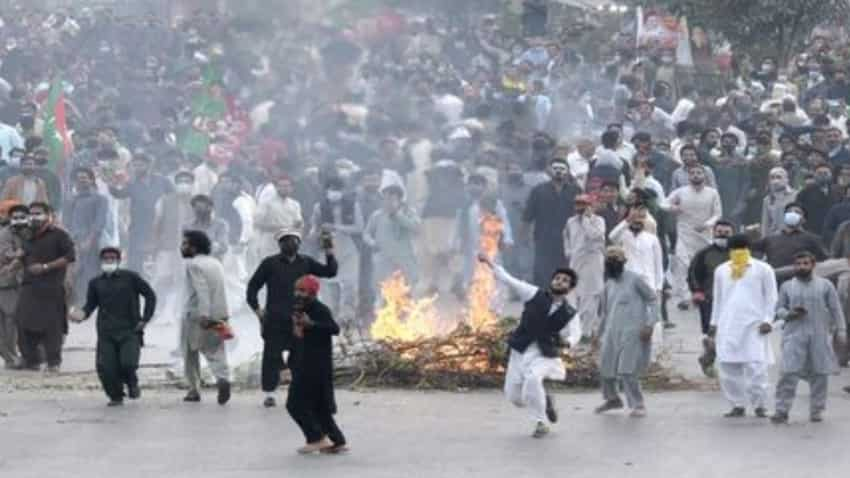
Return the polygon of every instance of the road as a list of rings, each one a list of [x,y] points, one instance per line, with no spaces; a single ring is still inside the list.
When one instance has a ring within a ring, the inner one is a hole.
[[[807,423],[808,388],[803,384],[791,425],[778,427],[753,417],[733,421],[720,417],[729,407],[711,382],[702,379],[703,391],[650,393],[647,397],[649,417],[634,420],[621,413],[597,417],[590,412],[601,401],[597,392],[561,393],[556,397],[562,416],[552,435],[540,441],[530,438],[531,426],[523,410],[514,409],[496,390],[459,393],[384,390],[361,392],[339,390],[340,422],[353,448],[351,455],[338,457],[300,457],[294,451],[304,440],[282,408],[265,409],[260,406],[262,395],[256,390],[240,390],[227,407],[217,407],[211,390],[200,405],[181,403],[182,392],[173,388],[145,389],[143,399],[118,409],[105,407],[106,400],[89,373],[95,361],[86,341],[92,338],[79,331],[67,356],[67,373],[60,378],[0,371],[0,477],[225,478],[343,476],[347,478],[482,477],[492,478],[533,476],[608,477],[620,472],[635,477],[757,478],[835,476],[846,473],[850,460],[844,448],[850,424],[850,396],[840,390],[850,382],[850,372],[833,379],[825,424]],[[688,378],[700,380],[696,363],[698,336],[695,313],[674,314],[679,327],[664,337],[670,363]],[[167,358],[167,345],[145,351],[149,364]],[[171,334],[165,329],[150,335],[166,338]]]

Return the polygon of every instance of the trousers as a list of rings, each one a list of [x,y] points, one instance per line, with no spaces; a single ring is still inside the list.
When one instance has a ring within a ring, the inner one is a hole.
[[[17,340],[18,342],[18,333],[16,319],[14,313],[17,302],[17,290],[0,290],[0,357],[9,365],[15,364],[19,360]]]
[[[311,383],[295,378],[290,386],[286,405],[287,411],[299,427],[304,435],[307,443],[316,443],[326,436],[335,445],[346,445],[346,439],[334,419],[334,411],[327,402],[326,398],[321,390],[324,386],[320,384]]]
[[[124,385],[138,385],[137,373],[140,357],[140,336],[132,331],[123,333],[103,336],[99,336],[96,347],[96,368],[99,379],[106,395],[113,400],[121,400],[124,395]]]
[[[505,382],[504,391],[506,398],[517,407],[528,409],[531,419],[535,422],[546,422],[546,393],[543,380],[564,380],[566,373],[561,358],[551,358],[543,356],[536,344],[532,344],[523,352],[511,350]]]
[[[193,350],[189,347],[184,348],[184,358],[185,376],[189,386],[190,391],[198,392],[200,390],[201,382],[200,355],[203,354],[214,377],[219,381],[230,381],[230,373],[225,346],[222,341],[216,348],[203,348],[199,350]]]
[[[283,357],[284,351],[289,349],[283,336],[284,335],[268,333],[263,336],[264,342],[261,367],[261,383],[262,391],[268,393],[274,392],[278,387],[280,383],[280,374],[286,367]]]
[[[63,342],[63,333],[59,330],[33,331],[23,329],[18,331],[18,344],[24,363],[25,367],[37,367],[43,363],[45,358],[49,367],[57,367],[61,365],[62,359],[61,353]],[[43,357],[39,348],[41,345],[44,349],[45,357]]]
[[[710,299],[706,299],[698,304],[698,309],[700,317],[701,324],[701,328],[703,335],[707,335],[709,331],[713,304]]]
[[[764,408],[767,401],[768,379],[768,364],[761,362],[735,363],[724,362],[718,362],[717,367],[721,389],[729,402],[735,407],[746,408],[748,404],[755,408]]]
[[[621,384],[626,397],[628,407],[632,409],[644,407],[644,399],[638,377],[632,374],[621,374],[614,378],[607,378],[603,377],[601,381],[603,398],[606,401],[620,401],[620,397],[618,391],[618,384]]]
[[[580,321],[582,334],[585,337],[592,337],[598,334],[601,321],[599,314],[599,310],[601,302],[601,295],[597,294],[592,294],[584,295],[577,295],[577,310]]]
[[[794,373],[782,373],[776,386],[776,411],[779,413],[787,413],[791,410],[796,393],[798,383],[801,379],[809,382],[810,392],[810,413],[819,413],[825,410],[827,397],[828,383],[828,375],[822,374],[801,375]]]

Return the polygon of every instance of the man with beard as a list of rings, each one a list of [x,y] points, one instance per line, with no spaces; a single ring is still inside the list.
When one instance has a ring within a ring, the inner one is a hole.
[[[720,137],[721,144],[719,149],[710,150],[710,158],[708,162],[712,167],[717,177],[717,189],[721,199],[723,209],[727,217],[736,222],[740,222],[746,207],[746,195],[750,189],[749,169],[746,165],[745,159],[738,152],[738,137],[731,133],[725,133]]]
[[[101,274],[91,280],[86,293],[86,301],[81,310],[76,310],[69,314],[73,321],[81,322],[89,317],[97,309],[97,349],[96,366],[99,378],[105,393],[110,400],[108,406],[119,406],[123,404],[124,386],[127,385],[127,396],[131,399],[137,399],[141,394],[136,373],[138,368],[144,328],[153,316],[156,304],[156,296],[150,285],[135,272],[119,269],[121,258],[121,252],[118,248],[108,247],[101,250],[99,254]],[[144,312],[140,314],[139,297],[144,298]]]
[[[18,342],[25,368],[38,369],[43,361],[38,347],[43,346],[49,373],[58,373],[62,358],[61,352],[63,337],[67,332],[67,321],[65,278],[68,266],[75,261],[74,245],[69,235],[62,229],[50,223],[51,208],[46,204],[37,202],[29,206],[29,219],[32,235],[25,245],[24,265],[25,269],[23,281],[15,314],[18,322],[19,331]]]
[[[184,402],[198,402],[202,399],[199,392],[201,383],[200,354],[203,354],[211,371],[217,382],[218,395],[217,400],[220,406],[226,404],[230,398],[230,374],[224,341],[219,331],[222,327],[226,327],[230,316],[225,287],[224,271],[221,263],[210,255],[212,244],[206,234],[200,231],[185,231],[180,251],[186,262],[186,300],[183,311],[180,345],[185,359],[185,375],[190,389],[184,398]]]
[[[301,233],[294,229],[282,229],[275,235],[281,252],[263,260],[249,281],[246,294],[248,304],[258,317],[264,342],[261,373],[262,390],[266,395],[264,407],[276,407],[275,393],[280,381],[280,372],[284,368],[283,353],[292,349],[293,331],[292,316],[294,304],[294,290],[295,282],[304,275],[313,275],[325,278],[331,278],[337,275],[338,266],[331,243],[324,243],[326,264],[320,264],[312,258],[298,253],[301,242]],[[267,291],[265,308],[260,308],[258,294],[264,286]]]
[[[831,206],[841,201],[844,192],[833,181],[833,173],[829,164],[825,163],[816,165],[814,173],[815,184],[807,186],[797,195],[796,201],[810,213],[807,218],[808,230],[812,233],[818,235],[822,235],[826,216]]]
[[[747,404],[752,405],[756,416],[762,418],[768,417],[765,408],[767,398],[768,370],[774,359],[767,336],[771,331],[777,300],[777,289],[774,271],[767,263],[751,258],[749,239],[742,234],[729,239],[730,259],[715,270],[713,285],[713,307],[709,336],[715,338],[716,343],[718,370],[721,389],[733,408],[724,417],[737,418],[745,416]]]
[[[339,335],[340,327],[334,320],[330,310],[316,298],[320,287],[318,277],[306,274],[295,283],[295,306],[293,311],[294,339],[291,363],[293,379],[289,388],[286,406],[290,415],[305,435],[306,445],[298,450],[299,454],[324,453],[341,453],[347,451],[346,439],[333,418],[337,411],[334,393],[333,350],[333,336]]]
[[[29,238],[28,217],[30,212],[26,206],[15,203],[11,203],[3,217],[8,219],[8,224],[0,230],[0,356],[4,359],[6,369],[15,369],[21,367],[21,359],[18,353],[17,339],[18,335],[15,313],[23,271],[23,259],[24,255],[23,242]]]
[[[85,300],[86,289],[90,280],[97,275],[99,267],[99,260],[100,240],[107,222],[108,206],[107,199],[94,190],[95,180],[94,172],[87,168],[77,168],[73,173],[76,193],[65,206],[63,217],[63,222],[76,246],[77,261],[75,265],[72,289],[73,297],[73,303],[79,307]]]
[[[669,209],[676,217],[677,239],[675,253],[671,267],[674,296],[681,300],[679,309],[687,309],[687,271],[693,257],[696,253],[711,243],[710,231],[714,224],[722,216],[722,209],[720,197],[716,189],[705,186],[706,179],[703,166],[695,165],[688,168],[689,184],[674,191],[667,198]]]
[[[153,238],[153,228],[156,206],[160,198],[173,192],[175,187],[168,179],[151,171],[152,158],[145,153],[135,153],[130,165],[133,176],[131,180],[126,186],[110,185],[110,194],[117,199],[130,199],[130,221],[128,233],[127,268],[138,273],[142,273],[145,256],[154,250],[149,244]]]
[[[833,344],[833,337],[837,338],[840,347],[846,345],[846,324],[837,291],[829,280],[812,275],[817,260],[812,252],[804,251],[796,254],[794,258],[795,278],[781,285],[775,318],[784,322],[782,329],[782,351],[781,372],[776,391],[776,411],[771,421],[776,424],[787,423],[799,379],[809,382],[811,392],[810,403],[810,422],[821,422],[827,399],[828,375],[839,371]]]
[[[548,434],[550,429],[546,422],[557,423],[558,417],[552,397],[545,392],[544,380],[564,380],[566,373],[560,354],[562,335],[566,333],[567,326],[577,313],[568,303],[567,296],[578,283],[578,276],[572,269],[559,268],[551,275],[549,286],[544,289],[514,278],[500,266],[493,264],[485,254],[479,254],[479,260],[492,268],[497,279],[512,289],[524,304],[520,323],[508,338],[510,354],[504,389],[507,399],[518,407],[528,407],[535,427],[532,437],[541,438]]]
[[[36,176],[36,164],[34,156],[28,155],[21,160],[20,174],[11,177],[6,181],[0,194],[0,200],[14,200],[24,204],[31,204],[35,202],[47,203],[48,199],[46,184],[42,179]]]
[[[639,380],[649,364],[651,353],[651,341],[655,323],[659,320],[658,295],[638,274],[625,270],[626,256],[625,251],[619,247],[610,247],[606,250],[605,273],[607,280],[603,301],[603,320],[600,329],[601,340],[600,369],[603,396],[605,403],[596,409],[596,414],[623,408],[623,403],[618,393],[618,384],[622,385],[631,412],[630,416],[636,418],[644,417],[646,413]]]
[[[550,161],[551,180],[533,188],[526,204],[523,219],[527,226],[533,226],[535,256],[534,261],[534,283],[543,288],[550,282],[553,271],[562,266],[565,262],[563,243],[563,231],[567,221],[574,211],[574,198],[580,191],[569,176],[569,168],[565,159],[555,158]]]

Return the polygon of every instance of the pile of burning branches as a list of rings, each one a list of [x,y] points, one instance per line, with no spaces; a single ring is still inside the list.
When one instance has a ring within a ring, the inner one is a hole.
[[[399,272],[381,284],[382,305],[376,312],[376,320],[369,331],[370,340],[357,344],[340,345],[342,362],[337,364],[337,380],[343,385],[371,387],[407,387],[450,390],[473,388],[497,388],[502,386],[508,358],[507,335],[517,326],[517,320],[500,318],[496,313],[493,300],[498,294],[495,278],[489,267],[478,263],[467,295],[466,308],[458,319],[446,322],[442,321],[436,307],[437,296],[414,299],[410,287]],[[581,346],[573,349],[565,349],[562,356],[567,370],[566,379],[558,384],[569,387],[598,387],[597,352],[591,346]],[[493,259],[499,251],[503,223],[493,214],[482,217],[479,242],[481,251]],[[650,372],[651,383],[658,383],[663,388],[670,388],[669,371],[656,365]]]

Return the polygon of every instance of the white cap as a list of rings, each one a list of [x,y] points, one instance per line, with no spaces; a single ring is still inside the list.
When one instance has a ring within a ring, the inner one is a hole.
[[[301,234],[299,230],[295,228],[283,228],[276,233],[274,237],[276,241],[280,241],[282,239],[287,236],[292,236],[297,237],[300,241],[302,238]]]

